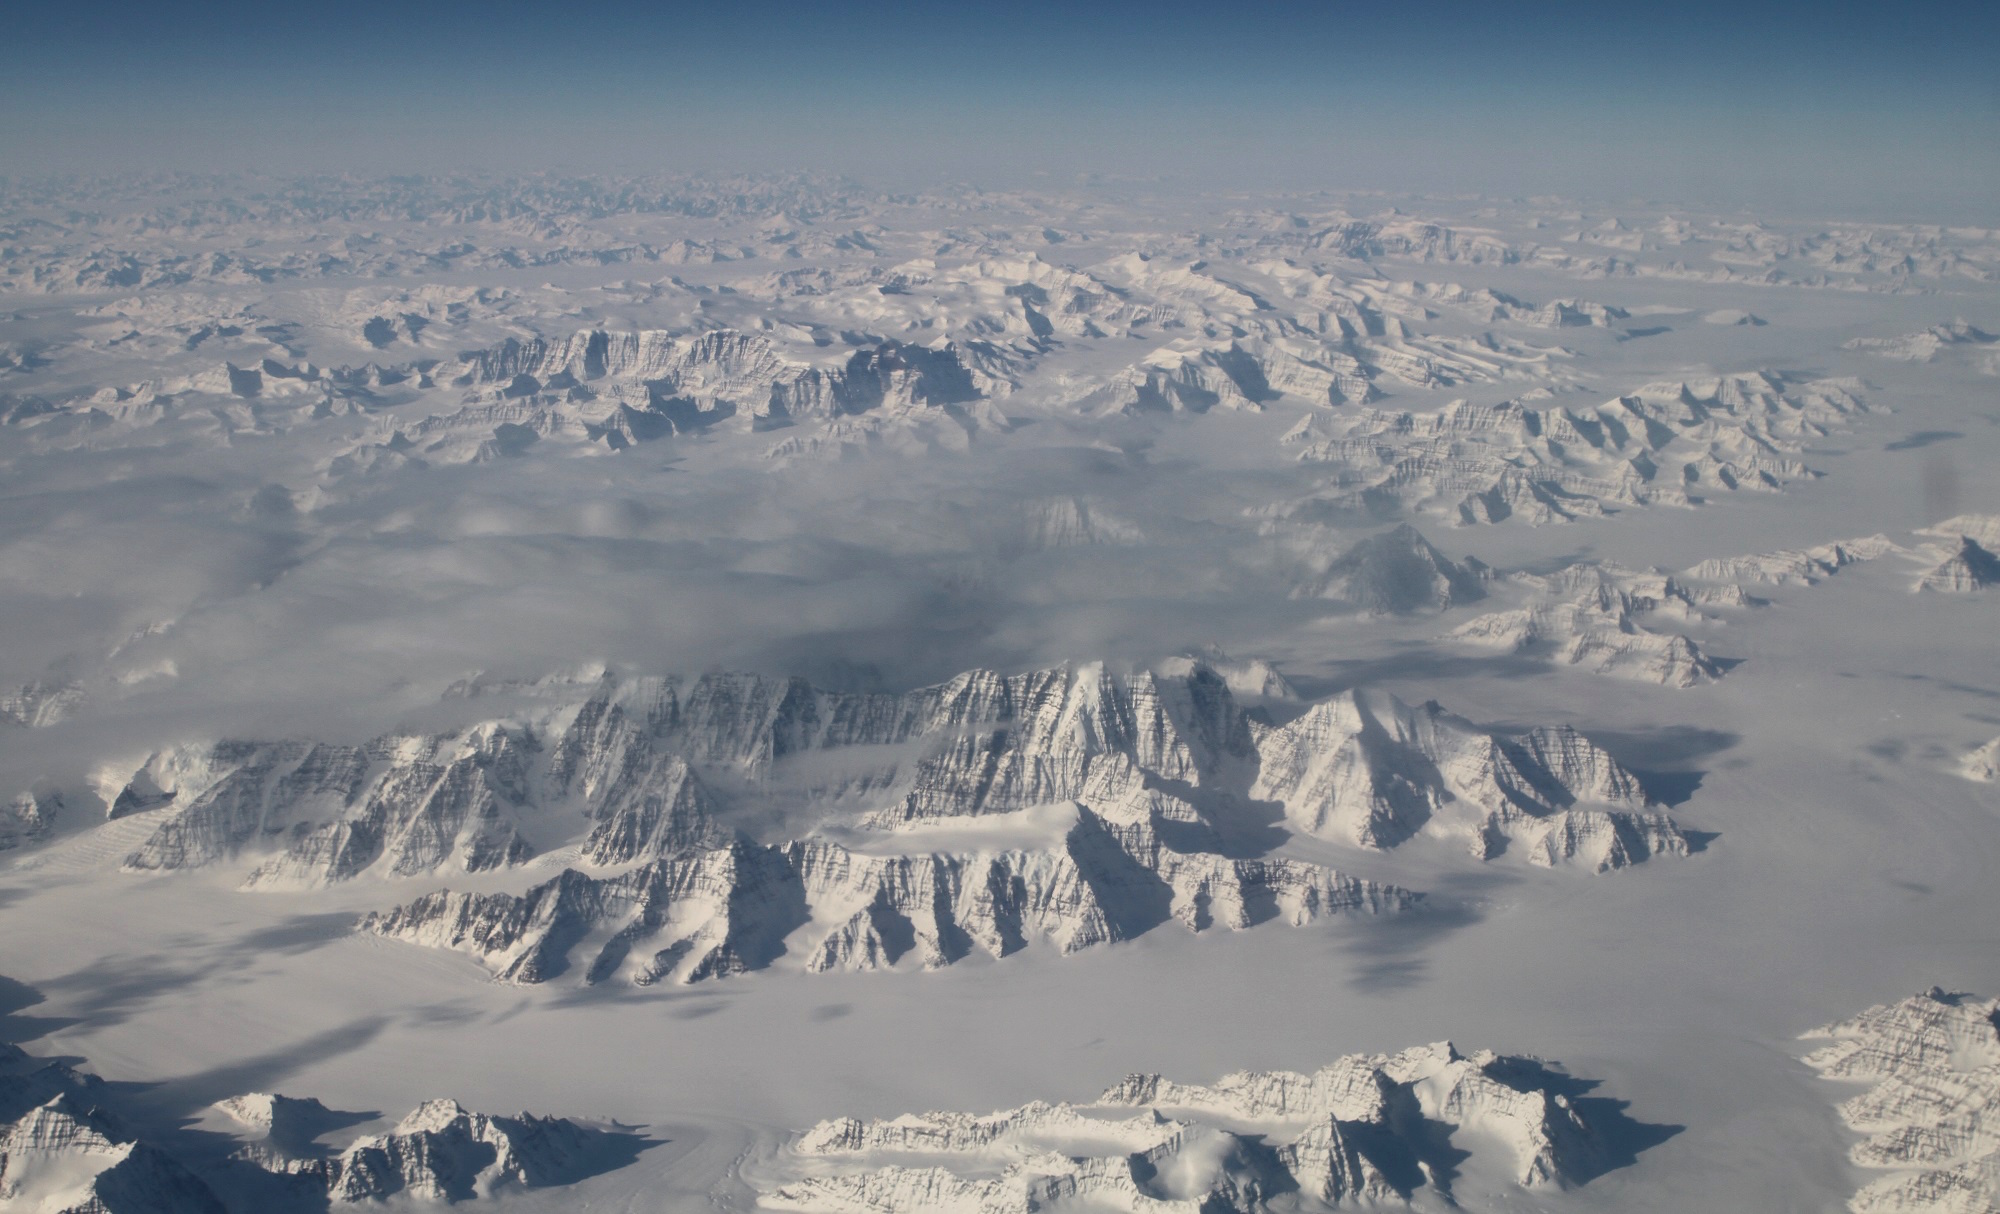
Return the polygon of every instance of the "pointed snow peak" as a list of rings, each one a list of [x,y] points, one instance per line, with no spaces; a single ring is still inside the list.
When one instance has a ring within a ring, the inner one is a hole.
[[[2000,559],[1970,536],[1960,536],[1958,549],[1952,556],[1922,576],[1917,585],[1917,590],[1962,593],[1980,590],[2000,583]]]
[[[1329,566],[1313,591],[1314,596],[1346,602],[1371,615],[1404,614],[1426,610],[1442,610],[1485,597],[1481,583],[1484,566],[1475,561],[1452,562],[1410,524],[1400,524],[1361,541]]]

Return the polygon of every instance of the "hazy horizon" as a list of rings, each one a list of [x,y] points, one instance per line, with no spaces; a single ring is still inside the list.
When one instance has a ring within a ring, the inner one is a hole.
[[[1090,173],[1261,190],[1334,188],[1509,195],[1560,194],[1821,215],[1982,223],[2000,189],[2000,87],[1992,70],[2000,24],[1992,9],[1934,4],[1882,12],[1857,4],[1645,9],[1550,5],[1513,13],[1472,5],[1197,4],[937,8],[878,0],[852,7],[767,2],[723,9],[621,4],[574,15],[529,4],[269,9],[231,3],[188,12],[113,2],[39,8],[15,18],[13,66],[0,92],[13,119],[0,134],[0,159],[10,175],[176,170],[238,172],[703,172],[837,170],[898,187],[958,179],[1001,188]]]

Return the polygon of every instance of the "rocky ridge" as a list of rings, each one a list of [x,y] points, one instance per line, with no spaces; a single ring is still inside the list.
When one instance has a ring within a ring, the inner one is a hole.
[[[1805,1063],[1830,1079],[1871,1084],[1870,1089],[1839,1104],[1842,1121],[1865,1137],[1849,1151],[1858,1166],[1892,1173],[1861,1188],[1848,1203],[1857,1214],[1942,1214],[1992,1209],[2000,1204],[2000,1001],[1933,989],[1927,993],[1880,1006],[1807,1034],[1806,1039],[1830,1042],[1806,1056]]]
[[[1226,681],[1203,661],[1190,660],[1120,677],[1096,665],[1006,678],[981,672],[903,697],[809,700],[802,684],[782,726],[745,754],[739,734],[698,731],[700,759],[735,758],[740,770],[783,772],[788,754],[868,740],[904,745],[909,772],[868,768],[811,794],[851,808],[849,846],[823,835],[767,844],[718,837],[698,804],[676,817],[642,789],[663,763],[648,736],[680,710],[667,683],[603,684],[555,749],[554,769],[586,781],[641,772],[584,844],[584,856],[602,865],[642,864],[601,876],[573,867],[519,895],[439,892],[361,921],[364,932],[473,954],[505,981],[536,983],[581,968],[583,981],[689,982],[763,968],[789,956],[810,972],[949,965],[976,951],[1002,957],[1038,942],[1066,953],[1130,938],[1170,919],[1193,931],[1246,928],[1275,918],[1299,927],[1335,913],[1377,913],[1407,906],[1412,895],[1287,857],[1227,855],[1221,837],[1240,796],[1276,802],[1293,830],[1364,847],[1389,848],[1419,837],[1449,840],[1483,861],[1513,850],[1532,864],[1607,871],[1661,855],[1687,855],[1689,840],[1625,768],[1568,727],[1496,737],[1430,704],[1414,709],[1380,693],[1349,692],[1276,727],[1238,709]],[[1041,847],[911,849],[908,833],[948,823],[1009,825],[1038,822],[1060,835]],[[679,790],[692,786],[687,760],[667,759]]]
[[[1972,593],[2000,584],[2000,558],[1969,536],[1961,536],[1954,551],[1924,573],[1915,581],[1914,590],[1919,592]]]
[[[0,1133],[0,1201],[12,1208],[31,1209],[59,1214],[223,1214],[224,1208],[211,1189],[172,1156],[150,1144],[136,1140],[105,1114],[64,1093],[27,1112]]]
[[[1369,516],[1400,508],[1465,526],[1514,519],[1540,524],[1598,516],[1626,507],[1695,504],[1707,495],[1744,490],[1772,491],[1817,474],[1797,458],[1801,448],[1867,410],[1858,381],[1757,373],[1651,384],[1587,410],[1547,404],[1547,390],[1499,405],[1475,406],[1459,400],[1432,414],[1357,409],[1332,416],[1310,416],[1283,437],[1306,463],[1338,466],[1311,496],[1281,507],[1278,514],[1331,509]]]
[[[566,1185],[616,1162],[605,1148],[619,1134],[559,1117],[495,1116],[469,1111],[449,1099],[427,1101],[385,1133],[362,1136],[336,1152],[317,1141],[329,1130],[373,1115],[334,1114],[317,1100],[254,1092],[228,1098],[214,1107],[238,1128],[241,1145],[225,1156],[211,1147],[183,1140],[143,1138],[129,1128],[108,1085],[63,1063],[44,1062],[8,1045],[0,1047],[0,1205],[50,1214],[221,1214],[227,1209],[306,1208],[400,1200],[455,1202],[516,1190]]]
[[[1636,571],[1608,562],[1578,562],[1546,575],[1512,574],[1498,581],[1527,595],[1526,605],[1475,617],[1452,630],[1450,637],[1465,644],[1511,653],[1543,655],[1551,661],[1610,676],[1680,688],[1699,686],[1721,678],[1726,668],[1698,641],[1682,632],[1662,629],[1663,624],[1677,629],[1709,622],[1711,607],[1745,607],[1757,602],[1734,584],[1703,585],[1657,571]]]
[[[1977,329],[1961,319],[1930,327],[1920,333],[1888,338],[1856,338],[1844,343],[1844,348],[1869,352],[1885,358],[1909,362],[1931,362],[1948,348],[1956,346],[1992,344],[2000,338]]]
[[[363,1136],[335,1155],[296,1157],[273,1151],[248,1155],[267,1169],[324,1189],[327,1199],[337,1204],[376,1203],[395,1198],[425,1202],[454,1202],[487,1197],[506,1191],[560,1185],[574,1180],[595,1145],[599,1133],[560,1117],[495,1116],[469,1111],[450,1099],[437,1099],[422,1104],[384,1134]]]
[[[1337,914],[1376,914],[1404,909],[1415,900],[1409,892],[1284,858],[1233,859],[1209,853],[1176,851],[1147,820],[1109,820],[1081,806],[1060,845],[1045,849],[870,857],[818,839],[761,847],[745,843],[669,857],[612,877],[593,877],[572,868],[521,895],[440,892],[362,920],[359,930],[407,942],[464,951],[478,958],[503,981],[539,984],[581,967],[583,982],[692,982],[763,968],[791,955],[809,972],[878,970],[906,963],[933,970],[978,952],[1000,958],[1035,944],[1069,953],[1134,937],[1168,918],[1195,932],[1220,926],[1238,931],[1272,919],[1299,927]]]
[[[1918,530],[1917,534],[1951,543],[1962,538],[1970,538],[1989,551],[2000,549],[2000,515],[1962,514],[1939,522]]]
[[[928,1211],[1009,1214],[1075,1201],[1089,1207],[1180,1214],[1328,1208],[1409,1200],[1421,1190],[1449,1200],[1461,1166],[1487,1166],[1530,1193],[1584,1184],[1606,1167],[1598,1129],[1584,1119],[1565,1093],[1566,1079],[1539,1062],[1484,1052],[1466,1056],[1447,1042],[1384,1056],[1350,1055],[1310,1075],[1282,1072],[1238,1072],[1211,1086],[1179,1084],[1155,1075],[1130,1075],[1089,1105],[1035,1103],[986,1115],[935,1112],[878,1120],[835,1118],[802,1132],[780,1162],[779,1175],[760,1183],[760,1206],[807,1211]]]
[[[504,691],[525,704],[515,714],[439,735],[390,735],[359,746],[237,740],[158,751],[115,794],[109,816],[153,815],[150,836],[124,860],[127,871],[170,871],[250,860],[249,887],[300,887],[354,879],[515,868],[564,844],[594,868],[684,856],[744,856],[727,822],[743,812],[776,812],[885,837],[933,823],[1083,808],[1060,853],[1102,821],[1127,853],[1171,883],[1210,862],[1245,797],[1278,800],[1313,832],[1335,819],[1401,823],[1348,836],[1382,847],[1415,833],[1469,830],[1484,840],[1474,854],[1497,854],[1509,837],[1546,862],[1611,867],[1675,845],[1675,832],[1611,758],[1566,730],[1495,739],[1431,706],[1415,712],[1384,696],[1351,694],[1279,727],[1261,713],[1297,711],[1275,671],[1193,657],[1122,673],[1091,663],[1007,676],[983,670],[904,694],[823,692],[801,680],[715,673],[689,682],[598,673],[504,688],[469,682],[454,694],[471,700]],[[1299,782],[1306,770],[1343,773],[1308,792]]]
[[[0,1044],[0,1207],[62,1214],[222,1214],[224,1208],[211,1189],[171,1153],[133,1133],[120,1118],[103,1106],[104,1086],[96,1077],[59,1063],[33,1058],[12,1044]]]
[[[1749,583],[1782,586],[1811,586],[1849,566],[1903,551],[1902,547],[1883,534],[1804,548],[1705,560],[1688,569],[1685,576],[1701,581]]]
[[[1290,826],[1307,834],[1365,847],[1391,848],[1417,836],[1449,840],[1484,861],[1517,849],[1534,865],[1575,866],[1602,872],[1661,855],[1686,856],[1690,842],[1668,815],[1656,808],[1636,776],[1567,725],[1508,737],[1485,733],[1433,702],[1413,708],[1383,693],[1356,690],[1311,706],[1302,716],[1259,737],[1260,766],[1250,796],[1280,802]]]

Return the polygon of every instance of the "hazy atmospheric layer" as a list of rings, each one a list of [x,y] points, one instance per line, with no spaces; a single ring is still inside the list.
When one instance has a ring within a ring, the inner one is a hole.
[[[0,823],[11,1055],[0,1075],[21,1193],[264,1207],[405,1193],[481,1198],[522,1209],[877,1204],[1220,1200],[1243,1210],[1354,1195],[1486,1209],[1836,1208],[1879,1177],[1799,1034],[1921,990],[1992,992],[1994,657],[1999,233],[1971,228],[1764,221],[1659,208],[1312,195],[1188,199],[1127,192],[882,194],[841,180],[446,179],[9,186],[1,245]],[[1216,1117],[1114,1152],[1087,1126],[985,1112],[1097,1103],[1127,1073],[1279,1087],[1323,1071],[1381,1076],[1383,1103]],[[934,1109],[989,1126],[934,1158],[811,1156],[809,1126]],[[418,1167],[448,1140],[491,1166]],[[1893,1192],[1925,1209],[1919,1159]]]
[[[1250,0],[1224,8],[1191,0],[937,5],[861,0],[835,7],[792,0],[726,6],[608,0],[586,24],[537,2],[266,6],[226,0],[194,5],[81,0],[20,10],[8,30],[16,61],[0,84],[0,162],[8,174],[221,171],[426,174],[481,166],[522,172],[838,170],[905,184],[961,179],[988,186],[1108,179],[1176,182],[1203,190],[1339,187],[1676,201],[1780,215],[1988,224],[2000,175],[2000,114],[1991,80],[2000,22],[1989,6],[1915,0],[1891,16],[1855,0],[1605,7],[1566,0],[1507,10],[1446,0],[1382,6]]]

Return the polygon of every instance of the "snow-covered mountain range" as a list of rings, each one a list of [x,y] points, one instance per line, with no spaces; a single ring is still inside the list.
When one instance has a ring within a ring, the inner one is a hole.
[[[0,1178],[0,1205],[61,1211],[419,1209],[1156,1211],[1982,1209],[1993,1200],[1982,1042],[2000,976],[1978,926],[1994,917],[2000,422],[2000,232],[1979,226],[1773,218],[1664,203],[1185,187],[1161,178],[885,189],[833,176],[0,180],[0,925]],[[1931,982],[1944,988],[1824,1029],[1810,1068],[1874,1090],[1836,1094],[1799,1066],[1798,1031]]]

